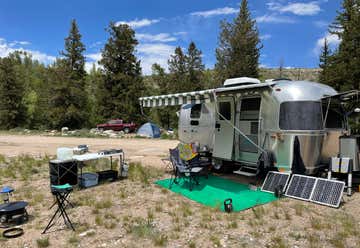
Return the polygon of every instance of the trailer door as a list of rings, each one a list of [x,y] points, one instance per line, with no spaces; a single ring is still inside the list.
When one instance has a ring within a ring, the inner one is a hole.
[[[228,160],[232,159],[233,148],[234,134],[234,130],[232,125],[234,125],[234,101],[232,97],[224,97],[222,98],[218,98],[218,104],[217,109],[221,116],[216,112],[215,135],[215,139],[213,156],[217,158]]]
[[[261,97],[253,97],[251,98],[245,98],[241,100],[240,112],[239,119],[239,128],[247,137],[249,139],[258,145],[259,123],[260,108],[261,102]],[[243,162],[252,163],[256,163],[258,159],[259,153],[257,147],[252,144],[243,136],[239,135],[239,141],[238,139],[239,147],[239,154],[236,160]]]

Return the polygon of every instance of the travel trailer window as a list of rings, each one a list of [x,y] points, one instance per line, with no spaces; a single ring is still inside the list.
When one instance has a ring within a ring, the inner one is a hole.
[[[343,113],[342,115],[343,111],[339,103],[331,104],[327,114],[327,116],[326,116],[326,112],[328,107],[328,104],[324,103],[322,106],[323,108],[323,117],[326,122],[325,125],[326,128],[333,129],[341,129],[345,128],[345,121]],[[325,116],[326,118],[326,120],[325,120]]]
[[[322,118],[321,103],[312,101],[298,101],[296,102],[283,102],[280,106],[280,119],[279,123],[280,129],[287,130],[322,130]]]
[[[201,114],[201,106],[203,105],[199,104],[194,104],[196,105],[193,105],[191,109],[190,118],[195,119],[199,119]]]
[[[258,97],[256,98],[246,98],[241,100],[240,120],[258,120],[259,118],[259,114],[261,99],[262,98]]]
[[[221,120],[224,120],[224,118],[227,120],[231,120],[231,106],[230,102],[219,102],[219,113],[223,116],[219,116],[220,121]]]

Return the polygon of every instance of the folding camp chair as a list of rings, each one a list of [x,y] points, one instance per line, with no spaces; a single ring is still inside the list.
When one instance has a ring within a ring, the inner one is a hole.
[[[72,186],[68,184],[63,184],[65,185],[51,185],[51,191],[54,196],[55,196],[57,205],[58,207],[47,226],[46,227],[42,233],[43,234],[45,234],[55,223],[55,219],[58,214],[59,214],[59,218],[62,217],[64,221],[65,225],[69,225],[74,232],[75,230],[72,223],[69,218],[68,214],[66,212],[66,205],[67,199],[72,191],[73,190]]]
[[[180,158],[180,156],[178,148],[174,148],[176,149],[169,149],[170,155],[170,160],[172,164],[173,168],[173,174],[171,179],[170,182],[169,188],[171,188],[173,184],[173,183],[177,184],[179,178],[186,178],[188,179],[189,187],[190,191],[192,191],[193,185],[194,183],[198,185],[199,184],[199,180],[198,180],[200,173],[205,167],[195,166],[200,164],[199,163],[191,164],[193,163],[188,163]]]

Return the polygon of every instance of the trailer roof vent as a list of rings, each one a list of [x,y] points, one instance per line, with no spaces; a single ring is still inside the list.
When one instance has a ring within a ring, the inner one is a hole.
[[[239,77],[241,78],[233,78],[225,80],[224,85],[226,87],[242,86],[244,85],[257,84],[261,83],[261,81],[255,78],[243,77]]]

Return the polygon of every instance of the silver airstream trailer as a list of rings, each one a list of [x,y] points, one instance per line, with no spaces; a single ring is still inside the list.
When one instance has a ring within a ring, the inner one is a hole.
[[[249,78],[234,78],[225,81],[223,87],[208,90],[149,97],[143,97],[139,99],[142,107],[151,107],[171,105],[181,105],[178,130],[180,141],[185,143],[196,142],[200,144],[201,149],[207,149],[211,152],[214,165],[218,167],[225,165],[238,165],[234,173],[250,176],[255,175],[258,169],[259,156],[265,151],[271,151],[276,159],[276,167],[281,171],[289,171],[315,174],[319,169],[328,165],[330,158],[337,155],[339,151],[339,137],[348,131],[346,115],[343,111],[340,102],[333,98],[337,93],[334,89],[326,85],[308,81],[268,80],[262,83],[257,79]]]

